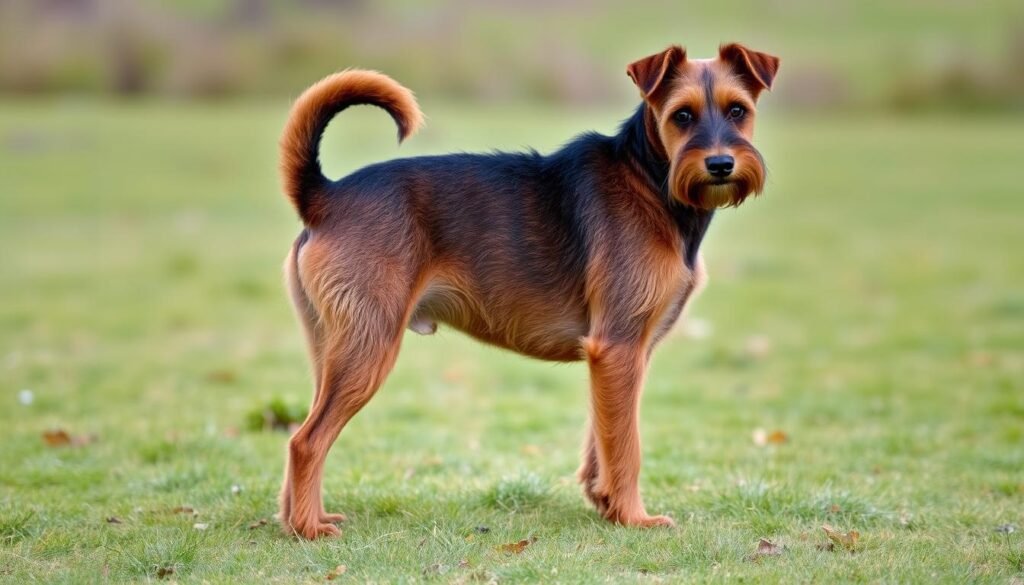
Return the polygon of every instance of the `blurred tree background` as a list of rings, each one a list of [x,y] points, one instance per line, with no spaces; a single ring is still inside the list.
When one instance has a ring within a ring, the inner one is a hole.
[[[534,0],[452,0],[427,4],[403,0],[177,0],[0,0],[0,93],[147,96],[212,99],[236,96],[291,96],[327,72],[353,66],[384,70],[419,92],[445,98],[479,101],[550,101],[599,105],[632,97],[630,85],[608,83],[632,60],[674,41],[689,46],[693,54],[710,57],[719,42],[736,40],[783,56],[785,75],[775,107],[827,110],[917,110],[1024,111],[1024,3],[1012,0],[969,1],[833,2],[786,0],[725,2]]]

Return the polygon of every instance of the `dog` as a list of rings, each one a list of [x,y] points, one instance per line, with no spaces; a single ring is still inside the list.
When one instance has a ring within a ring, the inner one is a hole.
[[[587,362],[591,381],[589,418],[578,477],[585,495],[604,519],[627,526],[673,526],[669,516],[647,514],[638,486],[641,461],[638,414],[644,378],[653,351],[706,277],[699,247],[717,208],[736,206],[763,189],[766,170],[761,156],[751,143],[758,95],[772,87],[780,59],[736,44],[726,44],[714,59],[690,59],[678,44],[628,65],[627,73],[639,90],[642,102],[613,136],[585,132],[554,153],[455,154],[397,159],[368,166],[334,182],[324,176],[317,158],[320,138],[332,116],[353,105],[375,105],[385,110],[397,124],[399,143],[415,133],[424,120],[413,94],[383,73],[351,69],[328,76],[305,91],[294,103],[280,142],[282,188],[305,225],[285,261],[286,285],[307,339],[316,384],[310,414],[290,439],[279,517],[286,531],[310,539],[338,534],[343,515],[326,513],[321,498],[322,471],[327,453],[346,423],[373,397],[395,363],[405,328],[428,335],[442,322],[481,341],[542,360]]]

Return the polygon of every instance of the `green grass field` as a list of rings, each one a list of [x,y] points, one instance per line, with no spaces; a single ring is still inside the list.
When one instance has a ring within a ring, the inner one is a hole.
[[[309,543],[285,537],[273,521],[287,435],[246,430],[247,415],[277,398],[303,406],[312,392],[303,343],[281,285],[281,262],[300,225],[278,191],[275,142],[288,104],[205,106],[57,102],[0,104],[0,580],[19,583],[172,580],[187,582],[322,582],[341,564],[347,568],[336,582],[965,582],[1020,583],[1024,576],[1024,210],[1019,179],[1024,118],[763,118],[758,139],[772,171],[766,196],[718,216],[705,247],[711,283],[691,309],[701,335],[674,334],[656,353],[642,410],[645,465],[641,481],[649,511],[674,515],[678,529],[643,531],[607,525],[585,503],[573,479],[586,409],[586,371],[582,365],[550,365],[487,348],[445,329],[433,337],[408,336],[396,369],[376,399],[345,430],[329,458],[325,480],[326,508],[350,515],[342,538]],[[609,131],[628,111],[472,110],[423,101],[430,127],[397,151],[390,121],[377,111],[352,111],[333,125],[324,145],[328,170],[335,177],[361,164],[403,154],[532,145],[545,151],[587,127]],[[855,551],[824,550],[823,524],[860,533]],[[86,444],[51,448],[42,437],[47,429],[63,429]],[[761,537],[782,546],[781,554],[751,558]],[[755,430],[784,432],[785,443],[757,445]],[[535,537],[518,555],[500,547]]]

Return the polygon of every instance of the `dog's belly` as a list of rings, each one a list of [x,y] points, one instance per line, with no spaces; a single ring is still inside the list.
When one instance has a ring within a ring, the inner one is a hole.
[[[481,341],[535,358],[554,361],[577,361],[582,359],[581,338],[587,334],[588,322],[583,308],[539,297],[517,298],[506,296],[484,300],[469,294],[447,283],[439,281],[431,284],[419,300],[408,325],[415,333],[429,335],[436,331],[438,323],[444,323]]]

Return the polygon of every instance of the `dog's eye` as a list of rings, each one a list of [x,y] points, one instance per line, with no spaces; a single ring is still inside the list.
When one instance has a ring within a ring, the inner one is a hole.
[[[694,116],[692,111],[688,108],[682,108],[676,112],[673,116],[676,122],[681,125],[685,126],[691,124],[694,120]]]
[[[729,109],[727,113],[727,117],[732,120],[737,120],[741,119],[745,116],[747,111],[743,106],[737,104],[733,104]]]

